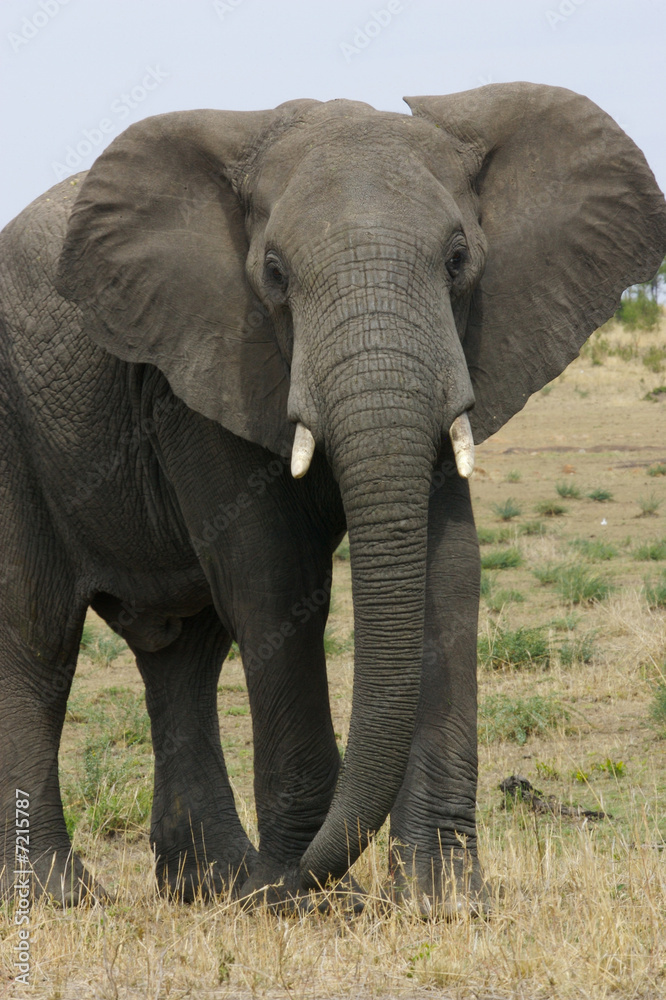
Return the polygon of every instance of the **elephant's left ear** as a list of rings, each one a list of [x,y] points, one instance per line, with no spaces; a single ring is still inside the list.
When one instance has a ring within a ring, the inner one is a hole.
[[[666,253],[666,203],[641,152],[613,120],[588,99],[565,89],[522,83],[493,85],[444,97],[405,98],[412,111],[455,136],[479,202],[479,221],[489,245],[484,275],[473,296],[463,343],[477,402],[471,417],[476,442],[484,440],[524,406],[529,396],[560,373],[577,354],[585,339],[616,311],[624,288],[651,279]]]
[[[287,418],[289,371],[280,353],[270,318],[245,277],[248,251],[244,207],[236,193],[246,164],[266,137],[299,112],[298,101],[272,111],[232,112],[208,110],[170,113],[143,120],[123,132],[96,161],[83,182],[69,222],[55,283],[60,293],[80,305],[89,336],[123,361],[154,364],[165,374],[174,392],[192,408],[248,440],[289,455],[294,431]]]

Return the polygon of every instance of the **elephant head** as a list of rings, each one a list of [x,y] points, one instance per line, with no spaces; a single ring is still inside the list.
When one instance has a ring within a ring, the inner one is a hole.
[[[496,430],[575,357],[585,338],[614,312],[625,286],[651,278],[665,253],[666,223],[663,198],[641,153],[615,123],[589,100],[566,90],[529,84],[490,85],[453,96],[408,99],[413,116],[380,112],[362,103],[299,101],[258,112],[185,111],[145,120],[127,129],[92,166],[75,204],[60,262],[58,288],[79,304],[96,342],[126,361],[151,363],[162,370],[175,393],[194,409],[254,443],[291,457],[294,475],[305,475],[315,445],[325,453],[340,487],[349,529],[355,617],[355,664],[353,707],[345,766],[328,817],[301,861],[299,879],[303,888],[344,872],[388,814],[404,776],[418,700],[423,644],[428,498],[434,465],[447,434],[452,433],[460,474],[471,472],[468,418],[477,444]]]

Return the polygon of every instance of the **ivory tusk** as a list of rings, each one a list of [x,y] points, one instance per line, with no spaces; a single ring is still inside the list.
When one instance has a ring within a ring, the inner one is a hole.
[[[291,463],[291,472],[293,477],[297,479],[303,477],[309,469],[315,448],[315,442],[312,434],[301,422],[297,422],[292,452]]]
[[[463,478],[469,479],[474,469],[474,442],[468,413],[464,412],[453,421],[449,432],[453,447],[458,474]]]

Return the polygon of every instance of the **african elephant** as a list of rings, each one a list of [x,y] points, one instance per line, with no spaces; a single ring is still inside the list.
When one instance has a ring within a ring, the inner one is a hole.
[[[476,845],[476,644],[480,564],[468,484],[474,449],[571,361],[589,334],[613,313],[626,286],[652,277],[666,251],[665,202],[640,151],[610,118],[587,99],[564,89],[516,82],[451,95],[407,99],[413,114],[384,113],[360,102],[299,100],[257,112],[191,111],[162,115],[136,123],[110,144],[88,173],[62,182],[30,205],[2,234],[0,445],[3,573],[0,633],[1,797],[7,871],[13,868],[16,787],[30,794],[30,855],[38,886],[74,902],[94,883],[78,857],[71,866],[58,780],[59,740],[86,609],[91,605],[130,645],[144,681],[156,763],[151,833],[160,884],[187,897],[236,881],[242,893],[272,884],[279,899],[341,877],[390,813],[393,870],[399,886],[450,910],[445,873],[476,902],[483,886]],[[259,846],[252,846],[238,818],[221,748],[215,696],[219,672],[234,638],[244,659],[253,725]],[[342,767],[330,717],[323,640],[330,588],[332,552],[349,531],[355,626],[354,705]]]

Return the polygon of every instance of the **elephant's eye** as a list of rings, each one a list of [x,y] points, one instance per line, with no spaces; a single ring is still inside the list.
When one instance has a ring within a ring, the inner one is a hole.
[[[457,276],[465,262],[467,256],[465,247],[457,247],[451,252],[446,261],[446,267],[449,274],[453,279]]]
[[[287,289],[288,279],[283,265],[275,253],[269,252],[265,258],[265,266],[266,274],[270,281],[283,291]]]

